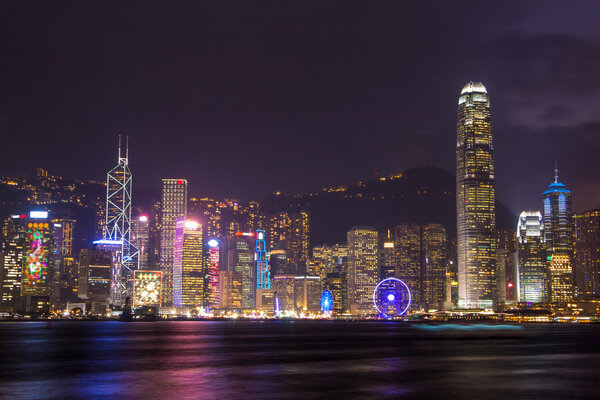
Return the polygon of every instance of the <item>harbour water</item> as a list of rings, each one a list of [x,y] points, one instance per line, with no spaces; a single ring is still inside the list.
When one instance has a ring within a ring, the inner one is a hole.
[[[416,323],[316,321],[233,321],[95,322],[76,321],[54,322],[49,330],[44,322],[0,322],[0,398],[55,399],[79,398],[172,399],[256,399],[365,398],[488,399],[596,399],[600,392],[600,325],[528,325],[488,326],[469,324],[424,325]]]

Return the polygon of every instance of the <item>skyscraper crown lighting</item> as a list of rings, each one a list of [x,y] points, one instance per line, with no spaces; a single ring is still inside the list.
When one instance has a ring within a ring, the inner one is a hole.
[[[465,85],[461,91],[461,95],[463,95],[469,93],[486,93],[487,95],[487,91],[484,85],[480,82],[474,82],[470,81]]]
[[[457,133],[457,171],[456,175],[458,280],[459,286],[459,306],[469,308],[489,307],[496,299],[496,235],[495,212],[495,182],[490,104],[488,95],[484,85],[478,82],[468,82],[462,89],[458,104]]]

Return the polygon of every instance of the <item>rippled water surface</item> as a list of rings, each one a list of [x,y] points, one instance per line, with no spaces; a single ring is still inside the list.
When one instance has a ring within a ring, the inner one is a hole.
[[[597,398],[600,394],[600,325],[528,325],[521,328],[509,326],[492,329],[488,327],[460,329],[452,326],[425,327],[414,324],[375,322],[354,323],[331,321],[232,321],[220,322],[181,321],[177,322],[54,322],[49,330],[43,322],[0,322],[0,398],[56,399],[77,398],[193,399],[348,398],[529,399],[552,399]]]

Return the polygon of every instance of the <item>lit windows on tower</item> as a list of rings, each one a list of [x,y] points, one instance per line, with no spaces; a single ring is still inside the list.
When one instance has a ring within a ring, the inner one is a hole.
[[[207,306],[212,307],[219,307],[219,280],[220,258],[220,246],[218,240],[213,238],[207,242],[208,250],[207,292]]]
[[[574,293],[573,282],[571,274],[572,268],[574,235],[574,226],[571,202],[571,191],[562,183],[558,181],[558,170],[556,166],[554,180],[543,194],[545,238],[546,244],[546,254],[548,262],[550,301],[562,303],[572,300]]]
[[[546,249],[545,248],[544,227],[540,211],[523,211],[520,216],[517,229],[518,247],[518,265],[519,277],[518,281],[519,291],[519,301],[526,302],[536,303],[545,301],[547,297]]]
[[[257,230],[256,235],[256,252],[257,278],[257,289],[270,289],[270,274],[267,256],[265,233],[263,230]]]
[[[491,306],[497,298],[496,287],[496,241],[495,218],[495,193],[492,134],[490,104],[488,95],[484,85],[478,82],[469,82],[462,89],[459,100],[457,126],[457,161],[456,184],[457,224],[459,307],[474,308]]]
[[[161,300],[163,306],[173,306],[173,289],[174,243],[177,218],[186,218],[187,214],[187,181],[183,179],[162,179],[162,186],[161,215],[160,221],[161,225],[160,230],[160,268],[162,272],[162,291]]]

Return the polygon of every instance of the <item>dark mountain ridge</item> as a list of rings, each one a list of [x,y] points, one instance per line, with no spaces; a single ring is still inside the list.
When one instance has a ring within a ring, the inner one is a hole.
[[[293,212],[304,209],[310,212],[311,236],[311,245],[342,243],[346,241],[346,232],[354,226],[359,225],[371,226],[382,232],[401,223],[413,223],[418,224],[439,223],[444,225],[450,238],[456,236],[456,189],[455,176],[441,169],[429,166],[413,168],[398,176],[361,183],[345,188],[329,188],[317,193],[297,196],[272,195],[261,202],[261,209],[268,214],[283,211]],[[516,229],[517,217],[503,204],[496,200],[496,225],[499,230],[507,229],[512,230]]]

